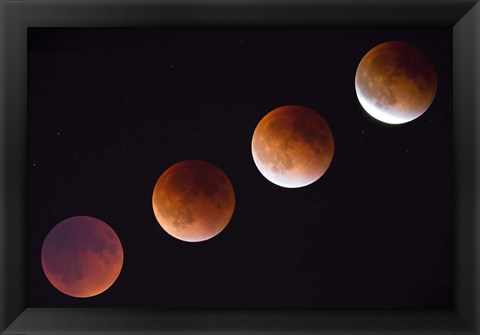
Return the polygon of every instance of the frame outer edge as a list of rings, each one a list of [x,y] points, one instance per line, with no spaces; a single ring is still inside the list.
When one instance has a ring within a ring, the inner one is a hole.
[[[3,214],[4,202],[3,198],[4,172],[3,159],[0,162],[0,293],[3,298],[5,294],[4,283],[5,274],[4,267],[4,221]],[[4,110],[3,105],[3,80],[3,63],[4,57],[3,34],[4,31],[3,26],[3,2],[0,1],[0,158],[5,156],[3,148],[4,144],[3,135],[4,134],[3,127],[4,124],[3,119]],[[6,304],[2,297],[0,300],[0,332],[2,332],[6,329],[5,322]]]
[[[3,335],[4,330],[26,309],[26,227],[20,224],[7,224],[12,223],[26,222],[25,195],[26,191],[26,116],[21,113],[26,107],[25,83],[26,75],[26,40],[20,37],[26,37],[26,31],[20,28],[23,23],[19,11],[15,9],[15,4],[6,0],[0,0],[0,65],[0,200],[0,331]],[[22,57],[17,56],[22,53]]]
[[[474,330],[474,334],[480,334],[480,133],[480,8],[480,4],[478,0],[474,7],[453,27],[454,45],[454,52],[453,57],[455,69],[454,74],[454,111],[454,129],[456,139],[455,146],[455,219],[458,223],[455,236],[455,267],[454,288],[455,292],[454,307],[459,316],[465,320]]]
[[[15,164],[22,162],[15,150],[8,150],[7,144],[11,144],[14,139],[20,139],[15,148],[26,143],[22,132],[18,134],[12,134],[12,130],[6,129],[5,124],[6,114],[6,108],[17,96],[6,94],[15,90],[19,84],[16,80],[13,88],[5,88],[5,72],[15,72],[15,67],[21,60],[14,61],[14,69],[8,69],[5,64],[9,64],[5,58],[6,54],[4,47],[7,35],[6,30],[7,25],[6,21],[13,21],[15,17],[7,17],[5,7],[9,1],[0,0],[0,156],[0,210],[0,295],[0,334],[4,331],[8,325],[15,317],[14,313],[22,302],[18,302],[11,307],[7,298],[16,293],[15,289],[10,290],[5,280],[7,267],[10,269],[10,263],[6,263],[6,242],[11,247],[12,241],[7,241],[5,219],[10,217],[17,218],[17,213],[11,214],[5,213],[7,201],[6,195],[6,181],[9,186],[9,190],[15,185],[15,181],[9,181],[5,179],[6,174],[5,170],[10,169],[3,158],[9,152],[14,154]],[[475,275],[473,284],[474,294],[472,298],[474,306],[473,319],[469,318],[475,329],[475,334],[480,334],[480,310],[479,306],[480,296],[480,271],[479,267],[480,257],[480,250],[479,203],[480,179],[478,178],[480,169],[480,140],[478,132],[480,132],[480,113],[479,109],[480,103],[479,95],[480,89],[480,79],[479,75],[480,65],[480,45],[479,36],[480,6],[478,2],[469,13],[475,16],[476,32],[474,55],[475,68],[468,69],[470,77],[474,77],[473,87],[470,87],[469,92],[477,92],[472,97],[468,96],[469,109],[474,107],[474,115],[470,117],[474,131],[466,136],[475,136],[472,142],[474,158],[472,166],[474,170],[470,176],[475,178],[471,186],[476,192],[469,202],[476,202],[474,213],[474,230],[469,239],[475,242],[470,246],[474,252],[473,269]],[[7,203],[11,203],[18,199],[18,189]],[[22,48],[16,42],[16,49]],[[18,185],[24,187],[24,181]],[[8,104],[5,99],[9,100]]]
[[[475,17],[474,20],[475,25],[474,30],[475,35],[474,44],[475,52],[474,57],[475,67],[473,71],[475,78],[474,94],[475,98],[475,103],[473,111],[476,117],[476,132],[475,153],[476,160],[475,164],[476,178],[475,192],[476,196],[475,199],[476,203],[475,210],[474,235],[475,233],[474,241],[476,248],[474,255],[474,269],[475,273],[474,280],[475,284],[474,291],[474,318],[473,322],[475,331],[476,334],[480,334],[480,2],[478,2],[472,10]]]

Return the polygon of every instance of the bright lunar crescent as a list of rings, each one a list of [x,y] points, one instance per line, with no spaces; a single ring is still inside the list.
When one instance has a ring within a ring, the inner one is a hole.
[[[258,169],[265,178],[275,184],[287,188],[296,188],[308,185],[316,181],[326,172],[332,161],[334,152],[334,142],[332,133],[326,121],[316,112],[306,107],[295,105],[287,105],[275,109],[268,113],[259,123],[254,132],[251,145],[253,159]]]
[[[428,109],[434,100],[437,88],[437,78],[435,68],[426,54],[415,46],[399,41],[381,43],[367,52],[358,65],[355,78],[355,89],[361,105],[371,116],[383,122],[391,124],[402,124],[416,119]]]
[[[114,230],[104,222],[96,218],[87,216],[75,216],[62,221],[51,230],[44,241],[41,252],[41,262],[46,277],[55,288],[67,295],[79,298],[91,297],[99,294],[110,288],[120,274],[123,263],[123,249],[120,241]]]
[[[208,240],[220,233],[228,224],[233,214],[235,203],[235,198],[232,185],[223,171],[213,164],[199,160],[190,160],[177,163],[167,169],[159,178],[155,186],[152,199],[153,210],[156,218],[161,227],[170,235],[180,240],[188,242],[198,242]]]

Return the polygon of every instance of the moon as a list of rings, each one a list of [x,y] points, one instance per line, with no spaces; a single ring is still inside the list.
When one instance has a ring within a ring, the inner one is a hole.
[[[355,78],[355,89],[360,103],[367,113],[376,119],[389,124],[402,124],[416,119],[428,109],[434,100],[437,88],[437,76],[434,66],[427,55],[421,50],[414,46],[402,41],[393,41],[380,44],[367,52],[358,65]]]
[[[197,160],[187,160],[175,164],[164,171],[157,181],[153,191],[152,204],[155,217],[162,228],[170,235],[180,240],[188,242],[199,242],[207,240],[219,234],[228,224],[232,217],[235,205],[235,197],[232,185],[225,173],[216,166],[208,162]]]
[[[57,224],[49,233],[44,241],[41,252],[41,261],[44,272],[48,280],[56,289],[65,294],[73,297],[82,298],[93,297],[105,291],[112,286],[120,274],[123,263],[123,248],[117,235],[111,227],[104,222],[96,218],[87,216],[76,216],[64,220]]]
[[[261,173],[266,179],[275,184],[287,188],[296,188],[308,185],[319,179],[327,170],[332,162],[334,151],[334,141],[332,133],[326,121],[316,112],[308,108],[297,105],[287,105],[275,109],[268,113],[258,124],[254,132],[251,145],[251,149],[254,162]]]

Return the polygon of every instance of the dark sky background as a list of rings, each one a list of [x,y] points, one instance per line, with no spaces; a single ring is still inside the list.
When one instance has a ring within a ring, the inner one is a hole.
[[[28,294],[30,307],[245,308],[447,308],[452,306],[453,242],[452,29],[319,28],[247,28],[69,29],[29,28],[28,37],[28,102],[29,270]],[[360,106],[353,86],[356,68],[364,54],[379,43],[400,39],[421,48],[430,57],[437,71],[438,87],[434,102],[426,113],[411,123],[390,126],[372,118]],[[272,184],[260,174],[252,159],[250,146],[254,129],[263,116],[278,106],[299,104],[317,111],[328,123],[335,139],[335,154],[328,172],[316,182],[303,188],[289,189]],[[232,182],[236,198],[235,212],[227,228],[213,239],[198,243],[181,242],[164,232],[155,219],[150,201],[157,178],[171,165],[187,159],[207,160],[222,169]],[[102,219],[116,231],[122,243],[125,257],[122,272],[112,288],[95,297],[80,300],[60,293],[47,281],[40,263],[41,246],[49,231],[60,221],[80,214]]]

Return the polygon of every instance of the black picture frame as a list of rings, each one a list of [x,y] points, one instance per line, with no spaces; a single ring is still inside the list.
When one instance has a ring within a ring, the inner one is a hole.
[[[480,282],[479,167],[480,75],[480,4],[476,1],[267,1],[205,1],[147,1],[123,0],[45,1],[0,0],[1,43],[0,120],[0,266],[0,330],[2,334],[103,334],[118,333],[203,334],[207,333],[284,334],[390,333],[427,334],[480,334]],[[448,310],[185,310],[83,309],[35,309],[27,307],[26,284],[26,183],[27,42],[27,27],[138,27],[162,25],[179,26],[310,26],[408,26],[449,27],[453,28],[454,64],[455,243],[455,260],[454,309]]]

